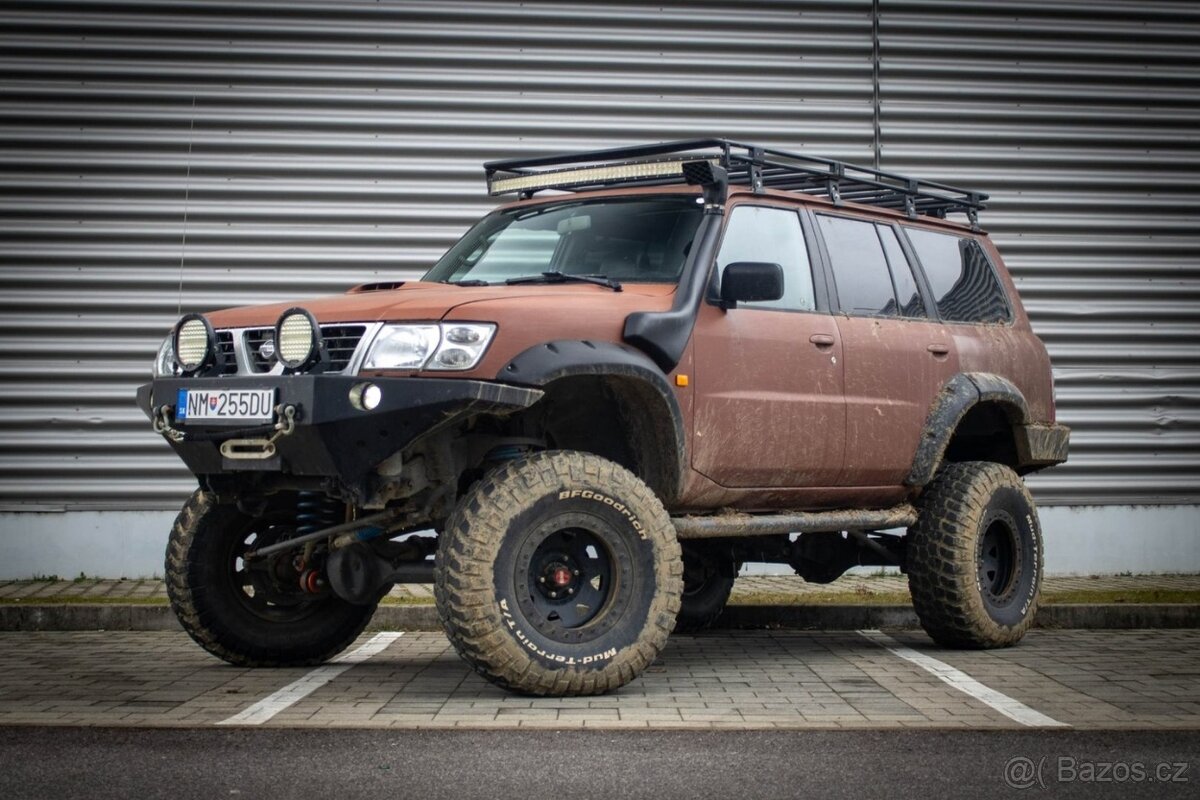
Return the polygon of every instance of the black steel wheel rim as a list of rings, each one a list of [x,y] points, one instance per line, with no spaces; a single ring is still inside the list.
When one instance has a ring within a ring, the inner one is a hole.
[[[557,514],[535,528],[525,539],[517,553],[514,574],[519,609],[535,630],[552,641],[562,643],[583,643],[604,635],[619,621],[630,601],[629,578],[633,554],[615,529],[603,519],[586,513]]]
[[[320,598],[305,593],[300,586],[299,554],[288,551],[267,557],[247,560],[244,556],[246,552],[295,537],[296,531],[293,512],[282,512],[267,513],[262,517],[245,520],[230,538],[230,545],[223,560],[226,566],[225,573],[229,589],[242,607],[259,617],[274,622],[289,622],[306,618],[320,603]]]
[[[1019,585],[1022,566],[1022,548],[1016,524],[1009,515],[1000,512],[986,520],[977,555],[978,584],[985,600],[997,607],[1007,605],[1013,598]]]

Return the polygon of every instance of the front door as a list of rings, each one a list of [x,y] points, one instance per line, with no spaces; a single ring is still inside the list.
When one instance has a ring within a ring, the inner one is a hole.
[[[842,468],[845,417],[840,333],[832,316],[819,310],[810,256],[797,210],[744,205],[733,206],[717,261],[718,276],[727,264],[742,261],[778,263],[784,270],[784,296],[778,301],[744,304],[726,311],[708,302],[702,306],[694,332],[695,374],[692,468],[725,487],[817,487],[833,485]]]

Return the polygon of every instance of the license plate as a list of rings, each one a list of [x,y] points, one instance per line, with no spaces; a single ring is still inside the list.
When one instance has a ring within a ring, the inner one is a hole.
[[[176,410],[176,421],[180,423],[245,422],[263,423],[272,421],[275,402],[275,389],[179,389]]]

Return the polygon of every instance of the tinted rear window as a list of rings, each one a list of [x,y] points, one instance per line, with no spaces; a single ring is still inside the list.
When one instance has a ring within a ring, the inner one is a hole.
[[[927,316],[925,306],[916,284],[911,268],[894,230],[889,226],[877,225],[876,228],[884,247],[891,270],[897,293],[901,316],[919,318]]]
[[[817,219],[831,260],[838,299],[842,312],[853,315],[882,316],[897,316],[899,309],[884,252],[873,223],[818,214]]]
[[[1011,320],[1011,312],[1004,291],[981,246],[974,239],[936,232],[907,228],[906,232],[929,281],[941,319],[954,322],[1005,322]]]

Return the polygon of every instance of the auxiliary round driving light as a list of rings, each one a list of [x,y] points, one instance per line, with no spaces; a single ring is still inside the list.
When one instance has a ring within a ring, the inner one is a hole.
[[[186,375],[192,375],[209,365],[216,356],[217,350],[216,333],[208,321],[203,315],[192,313],[181,318],[173,331],[172,342],[173,355],[182,372]]]
[[[370,411],[378,407],[382,400],[382,388],[374,383],[358,383],[351,388],[349,398],[352,406],[359,410]]]
[[[286,370],[293,372],[303,370],[317,362],[320,358],[322,343],[320,329],[313,315],[304,308],[292,308],[283,313],[276,324],[274,341],[276,357]]]

